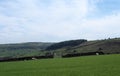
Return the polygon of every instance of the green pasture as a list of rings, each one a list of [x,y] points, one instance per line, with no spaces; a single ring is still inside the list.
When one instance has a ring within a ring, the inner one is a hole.
[[[10,62],[1,62],[0,65],[0,76],[120,76],[120,56],[119,54],[117,55],[109,55],[93,56],[86,56],[70,58],[62,58],[48,59],[36,60],[26,61]]]

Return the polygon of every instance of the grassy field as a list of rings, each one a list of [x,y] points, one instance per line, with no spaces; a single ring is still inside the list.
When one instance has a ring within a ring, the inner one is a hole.
[[[38,60],[28,61],[12,62],[4,62],[0,63],[0,76],[120,76],[120,55],[104,55],[100,56],[91,56],[79,57],[71,58],[67,58],[61,59],[63,58],[53,59]]]

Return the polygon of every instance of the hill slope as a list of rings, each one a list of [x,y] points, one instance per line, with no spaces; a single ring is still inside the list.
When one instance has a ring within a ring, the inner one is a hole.
[[[73,47],[81,44],[85,42],[87,42],[87,40],[81,39],[79,40],[73,40],[65,41],[53,44],[52,45],[47,47],[46,50],[54,50],[66,47]]]
[[[82,52],[95,51],[101,51],[105,53],[106,54],[110,54],[108,53],[113,54],[115,54],[120,53],[120,40],[116,39],[110,39],[106,40],[102,40],[96,41],[91,41],[84,43],[81,45],[74,47],[74,49],[80,51],[78,52]]]
[[[42,50],[43,50],[47,47],[53,44],[54,43],[50,43],[36,42],[27,42],[29,43],[25,43],[11,44],[0,44],[0,57],[19,57],[28,56],[41,55],[42,53],[41,54]]]
[[[120,53],[120,38],[116,38],[112,39],[98,40],[91,41],[88,41],[83,39],[77,40],[73,40],[65,41],[57,43],[50,43],[34,42],[25,43],[13,44],[0,44],[0,58],[9,57],[22,57],[31,56],[35,56],[46,55],[44,54],[51,52],[49,53],[53,52],[51,53],[56,53],[57,57],[58,56],[62,54],[64,55],[72,53],[83,53],[92,52],[101,51],[106,54],[116,54]]]
[[[114,39],[110,39],[102,40],[88,41],[83,42],[78,44],[79,45],[73,46],[68,46],[70,47],[66,46],[65,46],[61,48],[59,48],[53,51],[56,51],[64,53],[62,54],[73,53],[83,53],[92,52],[101,51],[105,53],[106,54],[115,54],[120,53],[120,38],[116,38]],[[58,44],[53,44],[54,46],[59,44],[57,43]]]

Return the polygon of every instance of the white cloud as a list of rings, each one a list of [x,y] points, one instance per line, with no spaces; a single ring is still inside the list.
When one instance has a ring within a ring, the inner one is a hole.
[[[100,18],[96,19],[87,20],[83,23],[84,29],[88,31],[87,33],[85,30],[86,34],[85,36],[89,38],[89,39],[97,39],[102,38],[115,37],[119,37],[120,36],[119,32],[120,34],[120,29],[119,31],[120,25],[120,20],[119,22],[120,18],[120,12],[116,13],[118,14],[114,14]],[[91,38],[90,37],[89,35],[91,35]]]
[[[96,5],[97,1],[98,2],[102,0],[50,0],[50,3],[42,2],[42,0],[18,0],[14,1],[9,1],[6,3],[2,3],[2,5],[0,5],[0,26],[3,26],[5,27],[3,28],[0,27],[0,35],[1,43],[13,42],[40,41],[56,41],[70,39],[83,38],[92,39],[103,38],[107,37],[108,34],[114,34],[120,32],[118,29],[119,27],[120,13],[119,13],[116,15],[112,15],[95,19],[88,19],[87,16],[96,11],[99,10]],[[111,30],[113,30],[116,29],[116,31],[112,31],[111,33]],[[117,35],[112,35],[115,36]]]

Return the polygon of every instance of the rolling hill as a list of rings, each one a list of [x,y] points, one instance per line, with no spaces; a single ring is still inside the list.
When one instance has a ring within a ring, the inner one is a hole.
[[[101,51],[105,54],[116,54],[120,53],[120,38],[112,38],[114,39],[110,39],[98,40],[88,41],[84,39],[74,40],[65,41],[56,43],[52,43],[36,42],[20,43],[14,44],[0,44],[0,58],[4,58],[7,57],[11,58],[18,57],[36,56],[45,55],[45,54],[50,52],[51,53],[56,53],[56,55],[61,55],[61,54],[63,55],[75,53],[83,53],[92,52]]]
[[[43,54],[42,50],[43,50],[47,47],[53,44],[54,43],[50,43],[36,42],[27,42],[29,43],[24,43],[10,44],[0,44],[0,57],[19,57],[30,56],[39,55]]]
[[[101,51],[106,54],[116,54],[120,53],[120,38],[114,38],[112,39],[107,39],[101,40],[87,41],[83,40],[83,42],[78,44],[74,46],[70,45],[55,49],[56,50],[52,49],[55,51],[62,52],[62,54],[75,53],[83,53],[92,52]],[[47,48],[53,48],[53,45],[56,46],[61,44],[62,43],[64,42],[59,42],[61,43],[57,43],[50,46]],[[75,40],[72,42],[76,42],[78,40]]]

